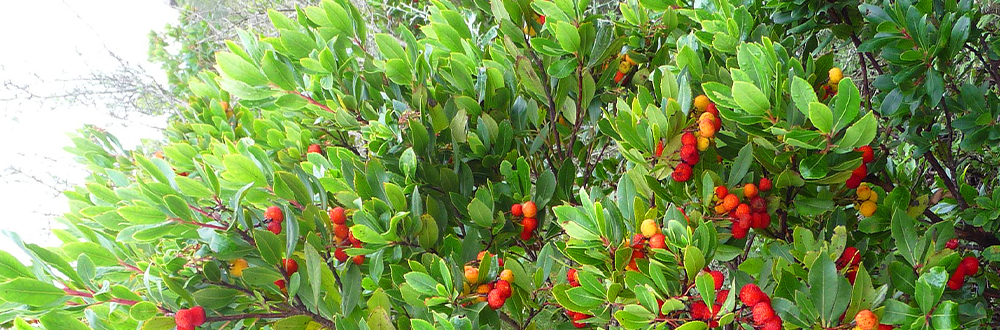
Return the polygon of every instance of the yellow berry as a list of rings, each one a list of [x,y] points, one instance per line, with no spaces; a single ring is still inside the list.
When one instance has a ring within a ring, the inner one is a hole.
[[[863,216],[868,217],[869,217],[875,213],[877,209],[877,204],[876,206],[875,202],[869,201],[862,202],[859,211]]]
[[[641,224],[640,228],[641,232],[644,236],[648,238],[656,234],[660,231],[657,224],[654,220],[650,219],[645,219]]]
[[[500,279],[510,283],[513,283],[514,279],[514,276],[511,270],[507,269],[504,269],[500,274]]]
[[[618,66],[618,71],[623,73],[627,73],[631,70],[632,66],[628,61],[621,61]]]
[[[879,197],[877,192],[873,191],[872,190],[868,199],[870,201],[874,203],[876,203],[877,202]]]
[[[472,283],[476,283],[478,282],[479,272],[478,268],[477,268],[470,266],[466,266],[464,275],[467,282]]]
[[[710,101],[706,95],[698,95],[694,100],[694,105],[700,112],[704,112],[707,108],[710,102]]]
[[[837,85],[841,81],[843,77],[843,73],[841,69],[839,68],[833,67],[835,68],[830,69],[828,74],[829,78],[829,85],[832,87]]]
[[[248,262],[244,259],[237,259],[232,262],[230,269],[230,271],[233,276],[240,277],[242,276],[242,272],[247,268],[248,268]]]
[[[864,201],[868,201],[872,193],[871,190],[867,189],[860,189],[860,186],[857,192],[857,196],[859,200]]]
[[[710,145],[710,140],[707,138],[699,136],[697,139],[697,149],[700,151],[704,151],[708,149]]]

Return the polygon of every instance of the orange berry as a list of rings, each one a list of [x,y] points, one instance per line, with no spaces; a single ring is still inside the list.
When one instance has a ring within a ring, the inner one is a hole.
[[[338,237],[342,239],[346,239],[348,238],[350,233],[350,229],[345,225],[341,224],[334,226],[334,232],[336,237]]]
[[[492,288],[487,284],[482,284],[478,286],[476,292],[479,294],[487,294]]]
[[[499,278],[504,281],[510,283],[514,281],[514,275],[511,270],[507,269],[504,269],[500,274]]]
[[[660,232],[660,230],[655,220],[651,219],[647,219],[642,222],[640,226],[640,230],[643,235],[648,238]]]
[[[758,190],[757,186],[752,183],[747,183],[743,188],[743,193],[745,198],[752,198],[757,196],[758,194]]]
[[[264,217],[269,220],[279,222],[279,223],[284,221],[284,217],[281,209],[277,206],[270,206],[265,212]]]
[[[723,204],[722,204],[726,210],[727,211],[731,211],[737,208],[737,207],[740,203],[739,202],[739,198],[734,194],[728,194],[727,196],[723,198]]]
[[[858,312],[855,317],[855,321],[857,324],[857,326],[863,330],[874,330],[878,327],[879,323],[878,317],[871,311],[866,309]]]
[[[307,149],[307,153],[321,153],[321,147],[317,144],[311,144]]]
[[[749,205],[745,204],[746,203],[742,203],[737,206],[736,211],[735,213],[737,217],[748,216],[751,214]]]
[[[706,95],[702,94],[703,95],[699,95],[694,99],[693,103],[696,108],[700,111],[705,111],[708,107],[710,103],[711,103],[709,99]]]
[[[479,272],[478,268],[477,268],[470,266],[466,266],[465,269],[465,278],[467,282],[472,283],[476,283],[478,282]]]
[[[720,199],[722,199],[726,197],[729,193],[728,194],[728,189],[724,186],[719,186],[715,188],[715,196]]]
[[[535,203],[532,201],[528,201],[522,204],[522,212],[524,217],[529,218],[533,218],[535,217],[537,213],[537,209]]]

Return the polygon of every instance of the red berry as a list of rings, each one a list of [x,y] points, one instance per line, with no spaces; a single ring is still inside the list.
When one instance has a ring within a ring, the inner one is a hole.
[[[347,261],[349,257],[346,253],[343,248],[339,247],[335,249],[334,255],[337,260],[342,263]]]
[[[581,313],[577,313],[572,316],[572,318],[574,327],[578,328],[582,328],[586,326],[586,323],[582,323],[578,321],[580,321],[588,318],[591,316]]]
[[[745,238],[748,233],[748,229],[740,227],[739,225],[734,225],[732,229],[732,234],[733,238],[737,239],[741,239]]]
[[[494,288],[500,292],[505,299],[510,297],[512,293],[510,283],[504,280],[498,280],[495,285]]]
[[[730,291],[728,290],[722,290],[717,293],[715,302],[717,305],[720,304],[724,303],[728,296]]]
[[[724,283],[724,277],[723,273],[717,270],[713,270],[708,273],[713,277],[714,281],[715,290],[717,290],[717,291],[721,289]]]
[[[759,191],[766,192],[772,189],[772,184],[771,180],[765,177],[766,178],[761,178],[758,184]]]
[[[677,182],[684,182],[689,181],[692,175],[692,171],[691,166],[686,163],[679,163],[672,173],[672,179]]]
[[[265,219],[275,221],[280,223],[284,221],[284,217],[281,209],[277,206],[271,206],[267,208],[264,215]]]
[[[181,309],[176,312],[175,317],[175,323],[179,329],[184,328],[192,329],[205,323],[206,315],[204,309],[200,306],[196,306],[189,309]]]
[[[290,276],[295,273],[296,273],[298,269],[298,265],[296,261],[293,259],[283,259],[282,261],[286,275]]]
[[[766,322],[761,328],[761,330],[782,330],[783,327],[781,318],[779,316],[775,315],[772,319]]]
[[[329,217],[331,221],[335,224],[342,225],[346,222],[345,210],[341,207],[335,207],[329,211]]]
[[[521,204],[515,204],[511,206],[511,215],[515,217],[519,217],[523,215],[522,211],[522,207]]]
[[[274,281],[274,283],[279,289],[283,290],[286,288],[286,284],[285,280],[281,279]]]
[[[682,161],[692,166],[697,164],[699,160],[698,152],[695,146],[691,145],[683,145],[680,150],[680,157]]]
[[[852,172],[852,177],[857,177],[862,179],[863,180],[867,175],[868,173],[866,164],[862,164]]]
[[[522,241],[526,241],[530,240],[532,236],[532,232],[528,230],[525,228],[526,229],[522,229],[519,236]]]
[[[701,320],[705,320],[710,319],[711,315],[706,304],[702,301],[695,301],[690,307],[690,314],[692,318]]]
[[[954,250],[955,249],[958,247],[958,243],[959,243],[957,239],[953,238],[946,243],[946,248]]]
[[[524,228],[524,231],[529,232],[529,233],[534,231],[537,227],[538,223],[537,224],[537,219],[531,217],[527,217],[522,220],[522,224]]]
[[[970,256],[966,256],[961,262],[959,267],[964,268],[966,275],[973,275],[977,273],[979,269],[979,264],[977,258]]]
[[[865,145],[854,150],[861,152],[862,152],[862,156],[864,164],[865,163],[869,163],[873,161],[874,160],[874,156],[873,149],[869,146]]]
[[[860,257],[858,249],[851,247],[846,247],[836,262],[837,268],[840,269],[846,268],[848,266],[860,262]]]
[[[681,139],[682,145],[687,146],[696,146],[697,142],[697,138],[696,137],[693,133],[689,132],[685,132],[682,136]]]
[[[365,256],[363,255],[358,255],[354,257],[353,256],[352,261],[357,265],[362,265],[365,259]]]
[[[654,156],[657,158],[661,157],[664,149],[664,144],[661,139],[661,141],[658,141],[656,147],[655,146]]]
[[[654,234],[649,240],[649,247],[653,249],[665,249],[666,247],[665,240],[665,236],[662,234]]]
[[[863,178],[856,177],[852,175],[845,183],[845,186],[850,189],[855,189],[859,187],[861,182],[862,182]]]
[[[729,193],[728,194],[728,189],[724,186],[719,186],[715,188],[715,196],[720,199],[724,199]]]
[[[742,303],[748,306],[753,306],[763,300],[765,295],[759,287],[756,284],[750,283],[742,287],[739,293],[739,297]]]
[[[737,206],[735,214],[738,217],[745,215],[750,215],[751,211],[750,206],[744,203],[742,203]]]
[[[566,274],[567,280],[572,287],[576,287],[579,286],[578,276],[578,272],[575,268],[570,268],[567,272]]]
[[[309,146],[307,150],[307,153],[321,153],[321,147],[317,144],[313,144]]]
[[[769,302],[759,302],[753,306],[752,311],[753,319],[756,324],[762,325],[774,318],[775,316],[774,312]]]
[[[487,301],[490,308],[495,310],[501,308],[504,304],[506,299],[503,294],[499,290],[494,288],[494,289],[490,290],[487,296]]]
[[[276,235],[280,235],[282,228],[281,223],[276,221],[271,221],[267,226],[267,230],[275,234]]]
[[[347,226],[342,224],[339,224],[334,226],[334,230],[335,236],[341,239],[346,239],[348,238],[350,234],[350,230]]]
[[[767,210],[767,204],[765,199],[759,196],[754,196],[750,201],[750,209],[755,212],[763,212]]]
[[[537,213],[537,208],[536,204],[532,201],[527,201],[522,204],[522,212],[524,217],[528,218],[532,218],[536,217]]]
[[[632,244],[630,244],[633,249],[637,249],[642,248],[643,244],[647,243],[646,242],[646,238],[644,235],[640,233],[636,233],[632,238],[631,243]]]
[[[614,80],[616,84],[620,84],[624,78],[625,77],[625,73],[618,71],[615,76],[614,79]]]
[[[714,103],[709,103],[709,104],[706,109],[706,113],[707,112],[711,113],[718,118],[719,115],[717,107]]]

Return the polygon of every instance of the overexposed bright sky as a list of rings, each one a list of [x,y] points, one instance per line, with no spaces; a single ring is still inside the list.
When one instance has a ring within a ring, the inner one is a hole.
[[[158,66],[147,63],[148,34],[176,21],[178,13],[164,0],[0,0],[0,82],[9,81],[18,84],[29,84],[40,93],[57,94],[64,88],[66,80],[84,76],[93,71],[112,71],[119,64],[108,53],[113,52],[125,60],[142,66],[162,79]],[[58,102],[31,100],[3,101],[12,95],[0,84],[0,142],[0,195],[0,224],[3,230],[18,232],[26,241],[49,245],[59,244],[49,232],[53,217],[68,211],[66,199],[50,188],[52,175],[76,184],[82,183],[86,173],[63,148],[71,145],[69,135],[87,123],[103,127],[117,136],[130,149],[144,139],[161,137],[161,133],[152,127],[165,127],[165,118],[131,115],[128,122],[114,118],[101,108],[68,105]],[[0,250],[12,252],[18,251],[5,236],[0,235]],[[39,183],[25,175],[9,175],[5,170],[12,167],[17,168],[29,175],[42,179]]]

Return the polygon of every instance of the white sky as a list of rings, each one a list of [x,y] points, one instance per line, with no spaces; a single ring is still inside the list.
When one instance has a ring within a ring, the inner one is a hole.
[[[108,54],[110,50],[129,62],[140,64],[150,72],[159,73],[160,68],[147,62],[148,36],[150,30],[160,30],[177,19],[177,12],[166,4],[168,0],[0,0],[0,81],[32,84],[49,93],[59,92],[61,85],[57,80],[81,77],[92,71],[113,70],[117,64]],[[86,123],[106,128],[120,139],[127,149],[147,138],[158,139],[162,135],[152,127],[165,127],[165,118],[131,116],[128,122],[113,118],[101,109],[84,106],[67,106],[63,103],[30,101],[5,101],[5,88],[0,84],[0,142],[0,196],[0,228],[18,233],[27,241],[48,245],[59,244],[48,232],[52,217],[68,210],[66,199],[43,183],[36,182],[26,176],[4,175],[6,168],[16,167],[31,175],[45,179],[54,175],[76,184],[82,183],[86,174],[63,148],[71,145],[68,133],[74,132]],[[0,235],[0,249],[21,255],[5,236]]]

